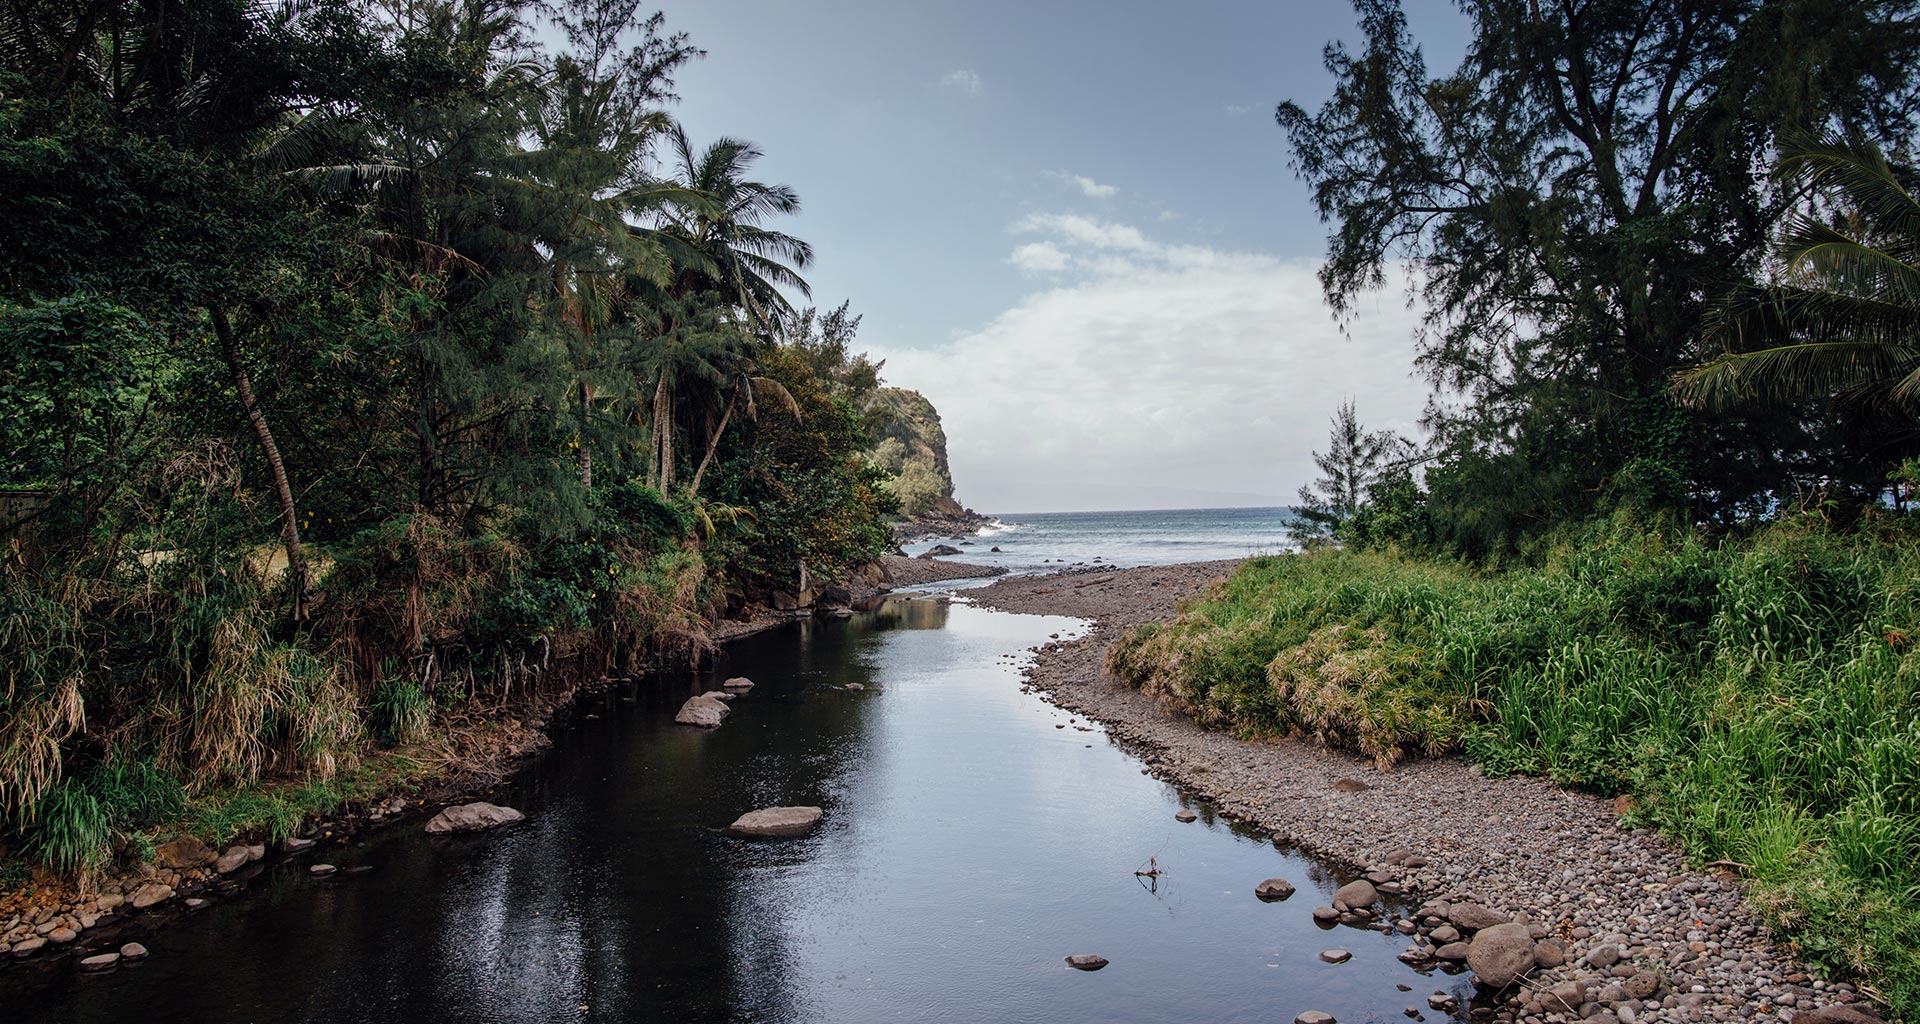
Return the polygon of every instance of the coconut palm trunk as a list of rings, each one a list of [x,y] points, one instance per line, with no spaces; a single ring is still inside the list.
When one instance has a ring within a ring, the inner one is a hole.
[[[306,570],[300,537],[296,506],[287,474],[272,431],[256,399],[250,377],[241,359],[236,337],[223,309],[211,306],[208,311],[220,343],[231,379],[241,400],[243,408],[269,466],[281,511],[282,535],[288,559],[289,578],[294,602],[294,618],[302,618],[306,576]]]

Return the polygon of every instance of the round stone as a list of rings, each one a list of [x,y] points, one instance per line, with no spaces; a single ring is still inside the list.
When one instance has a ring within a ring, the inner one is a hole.
[[[1082,955],[1072,955],[1065,958],[1066,963],[1075,969],[1083,971],[1097,971],[1110,964],[1106,958],[1096,955],[1080,954]]]
[[[1352,955],[1349,951],[1342,949],[1329,949],[1318,954],[1320,960],[1330,964],[1341,964],[1350,960]]]

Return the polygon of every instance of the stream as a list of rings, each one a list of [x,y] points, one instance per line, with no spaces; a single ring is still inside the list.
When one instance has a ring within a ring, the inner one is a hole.
[[[239,893],[154,925],[135,918],[110,941],[142,940],[153,956],[100,975],[79,974],[71,958],[44,957],[0,971],[0,1021],[303,1021],[1046,1022],[1287,1021],[1319,1009],[1344,1022],[1399,1021],[1438,987],[1463,992],[1465,978],[1423,977],[1395,959],[1406,939],[1311,921],[1343,878],[1184,797],[1093,728],[1020,688],[1029,647],[1083,631],[1080,620],[993,612],[939,598],[894,598],[847,621],[800,621],[733,643],[708,672],[643,679],[588,694],[555,722],[554,743],[490,798],[528,813],[521,827],[468,837],[428,838],[417,819],[267,866]],[[743,840],[720,831],[744,810],[796,803],[826,808],[820,828],[800,840]],[[757,682],[713,732],[673,725],[673,711],[685,697],[739,674]],[[1289,901],[1263,904],[1252,890],[1273,875],[1300,887]],[[1091,974],[1067,967],[1067,954],[1100,954],[1112,964]],[[322,879],[305,872],[316,855],[344,870]],[[1335,947],[1352,952],[1348,963],[1326,964],[1317,955]],[[1182,806],[1199,812],[1196,824],[1175,821]],[[1163,875],[1135,876],[1151,857]]]

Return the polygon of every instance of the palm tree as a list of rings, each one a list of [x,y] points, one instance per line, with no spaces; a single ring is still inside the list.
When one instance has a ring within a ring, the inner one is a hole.
[[[1784,178],[1805,188],[1837,215],[1831,223],[1803,213],[1792,220],[1776,242],[1773,256],[1780,265],[1780,283],[1740,291],[1708,317],[1706,338],[1724,347],[1723,355],[1676,375],[1674,395],[1689,405],[1721,407],[1751,402],[1830,396],[1908,416],[1920,413],[1920,204],[1878,148],[1863,140],[1830,138],[1797,142],[1784,151],[1778,166]]]

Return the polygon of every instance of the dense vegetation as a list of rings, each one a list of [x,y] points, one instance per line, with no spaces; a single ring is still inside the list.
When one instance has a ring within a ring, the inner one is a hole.
[[[1343,406],[1300,521],[1305,554],[1255,560],[1171,623],[1140,628],[1113,648],[1109,668],[1209,725],[1253,736],[1307,735],[1391,765],[1404,757],[1462,752],[1493,771],[1543,773],[1571,787],[1636,796],[1636,818],[1670,831],[1699,861],[1728,861],[1753,879],[1759,904],[1818,963],[1867,978],[1902,1016],[1920,1017],[1920,601],[1920,527],[1906,508],[1915,481],[1920,383],[1920,210],[1907,164],[1920,86],[1920,10],[1906,2],[1564,3],[1464,0],[1475,33],[1458,71],[1430,77],[1394,0],[1359,0],[1363,45],[1326,50],[1336,92],[1316,113],[1287,102],[1276,113],[1332,233],[1322,283],[1338,309],[1385,280],[1390,262],[1413,262],[1428,316],[1418,359],[1436,389],[1419,442],[1369,431]]]
[[[756,148],[728,137],[701,148],[668,114],[675,70],[701,53],[630,0],[308,0],[23,0],[0,12],[0,601],[0,846],[62,870],[93,869],[140,849],[147,826],[184,816],[214,841],[247,829],[285,833],[304,813],[426,771],[448,734],[524,715],[523,702],[557,685],[701,650],[709,617],[811,576],[832,580],[883,551],[896,502],[872,459],[862,397],[878,386],[877,367],[845,347],[819,352],[811,317],[789,308],[812,250],[776,225],[799,206],[793,189],[755,180]]]

